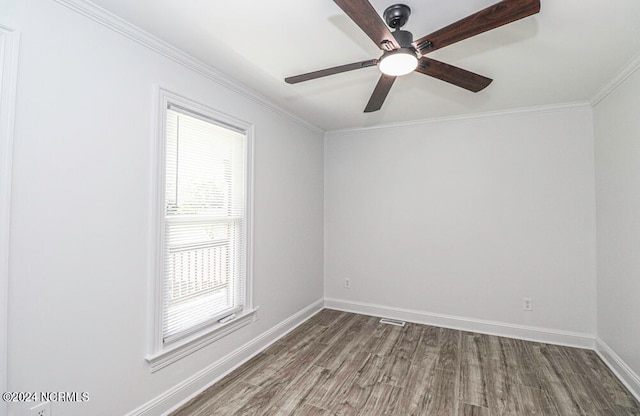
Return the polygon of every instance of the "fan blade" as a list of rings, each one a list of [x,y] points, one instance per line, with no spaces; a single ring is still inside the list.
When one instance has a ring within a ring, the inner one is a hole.
[[[540,0],[504,0],[500,2],[480,11],[419,39],[413,43],[414,47],[422,54],[430,52],[487,31],[529,16],[540,12]]]
[[[366,0],[333,0],[376,44],[381,50],[392,50],[400,48],[400,46],[389,30],[387,26],[370,3]]]
[[[382,74],[376,86],[366,107],[364,111],[365,113],[372,112],[379,110],[385,100],[387,95],[393,84],[396,78],[395,76],[385,75],[387,74]]]
[[[322,77],[336,74],[349,71],[368,67],[377,65],[378,61],[376,58],[372,60],[364,61],[355,63],[338,66],[308,73],[290,77],[284,78],[286,83],[293,84],[318,78]]]
[[[493,81],[491,79],[463,69],[435,60],[421,57],[418,66],[415,71],[441,80],[468,90],[473,92],[477,92],[488,86]]]

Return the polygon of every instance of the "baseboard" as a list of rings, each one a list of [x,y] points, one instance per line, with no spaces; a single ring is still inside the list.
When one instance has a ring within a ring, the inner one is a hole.
[[[596,341],[595,350],[602,359],[617,377],[627,388],[640,403],[640,377],[600,338],[596,336]]]
[[[407,321],[417,323],[500,336],[538,342],[574,347],[591,349],[595,349],[595,336],[593,335],[511,324],[499,322],[480,320],[414,310],[337,299],[325,298],[325,307],[344,311]]]
[[[474,319],[367,303],[336,299],[327,298],[316,301],[298,312],[209,366],[126,415],[131,416],[165,415],[176,409],[265,349],[320,311],[323,307],[350,312],[448,328],[552,344],[583,348],[594,349],[607,365],[636,398],[640,402],[640,378],[603,340],[592,335]]]
[[[187,379],[136,409],[125,416],[144,416],[161,414],[165,415],[176,409],[196,396],[204,390],[275,342],[323,309],[323,300],[320,299],[255,338]]]

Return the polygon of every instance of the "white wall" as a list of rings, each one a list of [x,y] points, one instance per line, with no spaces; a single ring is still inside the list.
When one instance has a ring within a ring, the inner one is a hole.
[[[594,124],[596,167],[598,258],[598,304],[598,337],[622,359],[635,375],[636,394],[640,394],[640,212],[640,73],[636,68],[636,72],[594,107]]]
[[[419,312],[549,329],[593,336],[595,332],[595,223],[593,178],[594,174],[592,121],[590,108],[578,108],[517,115],[509,115],[328,134],[325,140],[325,297],[345,301],[414,310]],[[532,297],[534,310],[528,313],[522,310],[522,297]],[[344,278],[351,279],[351,290],[343,287]]]
[[[322,297],[323,167],[323,135],[200,75],[50,0],[9,0],[0,9],[0,24],[16,29],[21,36],[15,128],[10,266],[9,339],[9,391],[87,391],[91,397],[88,403],[53,403],[53,415],[122,415],[143,405]],[[144,358],[149,352],[149,223],[151,158],[154,105],[154,83],[255,125],[255,261],[254,266],[255,304],[260,306],[258,321],[152,375]],[[23,415],[23,407],[11,405],[11,415]],[[185,397],[183,392],[170,399],[175,403]]]
[[[589,109],[582,108],[327,134],[323,145],[322,134],[202,76],[50,0],[8,0],[0,10],[0,24],[18,30],[21,38],[13,167],[9,305],[9,391],[88,391],[92,400],[83,404],[54,403],[53,414],[125,414],[166,392],[220,358],[242,346],[323,296],[323,222],[324,218],[325,294],[328,298],[529,327],[594,336],[596,330],[596,289],[593,128],[595,124],[598,225],[598,334],[637,374],[640,370],[638,322],[639,264],[637,259],[640,151],[638,146],[640,77],[637,73],[595,107],[595,122]],[[143,357],[149,352],[148,242],[154,83],[256,125],[254,303],[260,306],[259,321],[153,375]],[[186,389],[149,413],[154,414],[186,397]],[[533,297],[534,311],[523,313],[521,303],[524,296]],[[12,405],[10,415],[22,415],[23,407]],[[343,289],[343,278],[351,278],[352,289]]]

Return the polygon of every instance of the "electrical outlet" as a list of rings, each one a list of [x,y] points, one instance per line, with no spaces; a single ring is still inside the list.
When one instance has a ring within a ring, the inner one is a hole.
[[[47,401],[39,404],[33,407],[29,410],[29,416],[51,416],[51,411],[50,402]]]
[[[532,298],[525,297],[524,299],[523,297],[523,310],[528,311],[532,311]]]
[[[349,289],[351,288],[351,280],[349,278],[345,278],[344,281],[344,288]]]

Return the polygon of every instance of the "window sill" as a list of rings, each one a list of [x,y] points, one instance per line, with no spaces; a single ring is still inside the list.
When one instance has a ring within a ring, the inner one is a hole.
[[[170,346],[165,347],[164,349],[156,353],[148,355],[145,359],[149,363],[152,373],[157,371],[179,360],[243,327],[256,320],[258,307],[248,311],[231,321],[213,326],[208,331],[193,336]]]

